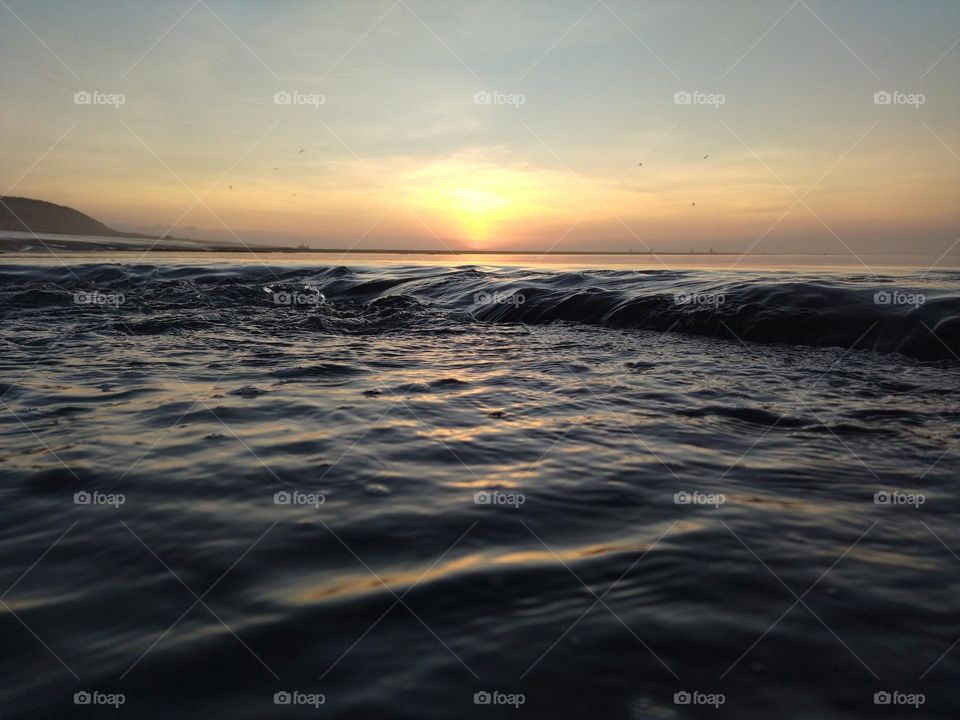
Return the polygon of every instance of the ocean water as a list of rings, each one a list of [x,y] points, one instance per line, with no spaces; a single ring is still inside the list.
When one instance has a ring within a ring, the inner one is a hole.
[[[195,256],[121,260],[8,259],[0,267],[0,513],[0,716],[8,718],[113,717],[160,718],[793,718],[958,717],[960,556],[960,406],[960,271],[861,267],[638,267],[572,258],[558,264],[358,261],[335,267],[328,258],[262,263]]]

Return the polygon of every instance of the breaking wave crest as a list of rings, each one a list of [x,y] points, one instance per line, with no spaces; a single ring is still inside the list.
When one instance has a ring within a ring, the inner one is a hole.
[[[281,333],[291,328],[347,333],[374,333],[421,325],[434,327],[468,322],[542,324],[560,322],[692,334],[745,342],[827,347],[900,354],[918,359],[955,361],[960,353],[960,273],[944,271],[871,277],[846,274],[767,272],[738,272],[602,270],[567,272],[512,268],[394,266],[371,268],[228,265],[83,264],[66,267],[11,265],[0,268],[0,298],[4,312],[75,312],[104,328],[137,334],[180,333],[243,321],[258,324],[260,331]],[[103,311],[114,311],[103,324]]]

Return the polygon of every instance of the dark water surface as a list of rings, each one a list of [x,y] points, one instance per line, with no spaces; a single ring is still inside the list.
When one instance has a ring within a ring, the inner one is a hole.
[[[559,270],[477,266],[306,267],[177,262],[0,265],[0,473],[0,717],[327,718],[847,718],[960,716],[960,557],[960,423],[960,272],[865,274],[855,271]],[[76,692],[123,693],[123,707],[75,705]],[[323,694],[323,705],[276,705],[275,692],[296,692],[295,703]],[[484,691],[523,705],[474,704]],[[891,693],[892,705],[875,704],[875,693]],[[901,703],[922,693],[920,710]]]

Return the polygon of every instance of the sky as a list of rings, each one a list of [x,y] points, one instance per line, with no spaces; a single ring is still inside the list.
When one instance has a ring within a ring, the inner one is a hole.
[[[0,0],[0,192],[70,205],[120,230],[249,243],[306,244],[314,248],[580,251],[925,254],[960,253],[960,2],[908,0],[655,1],[591,0],[470,1],[378,0],[348,2],[185,0],[167,2]]]

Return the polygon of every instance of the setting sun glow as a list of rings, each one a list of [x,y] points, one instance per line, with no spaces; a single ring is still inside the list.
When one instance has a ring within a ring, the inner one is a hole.
[[[558,199],[571,197],[570,179],[548,171],[536,170],[506,159],[479,161],[470,157],[462,157],[430,165],[410,174],[402,180],[411,196],[410,205],[423,211],[424,217],[435,223],[437,232],[461,242],[470,249],[486,249],[522,235],[533,221],[561,211],[562,203],[558,204]]]
[[[450,203],[449,207],[456,213],[463,228],[463,233],[466,239],[473,242],[481,242],[487,238],[493,226],[497,221],[507,217],[509,213],[510,201],[492,192],[467,188],[451,190],[449,194]]]

